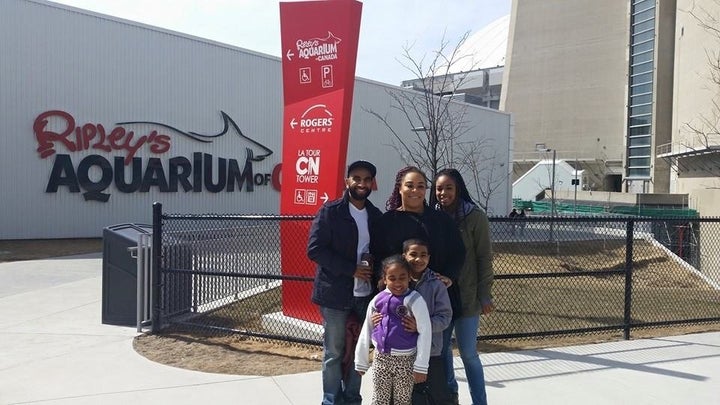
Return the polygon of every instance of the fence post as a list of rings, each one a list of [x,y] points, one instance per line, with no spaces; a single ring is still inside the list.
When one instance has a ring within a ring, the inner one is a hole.
[[[151,332],[159,331],[161,319],[161,277],[160,273],[162,252],[162,204],[158,202],[153,202],[153,225],[152,254],[152,273],[151,277],[152,281],[151,296],[150,300],[152,309],[151,322]]]
[[[629,340],[632,323],[631,313],[632,303],[632,284],[633,262],[633,242],[634,220],[630,219],[627,223],[626,230],[626,246],[625,269],[625,289],[624,312],[624,323],[623,334],[625,340]]]

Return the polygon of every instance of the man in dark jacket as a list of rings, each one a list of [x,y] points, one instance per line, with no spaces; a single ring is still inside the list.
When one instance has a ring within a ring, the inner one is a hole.
[[[323,318],[324,334],[324,355],[322,372],[323,386],[323,404],[360,404],[362,400],[360,393],[360,376],[352,370],[345,376],[342,371],[342,362],[346,347],[346,324],[348,317],[354,314],[359,322],[363,322],[367,305],[375,292],[372,267],[373,263],[369,253],[371,225],[381,216],[381,211],[368,200],[376,173],[376,167],[367,161],[355,161],[348,168],[345,193],[342,198],[324,204],[316,215],[310,230],[307,251],[309,258],[317,263],[312,295],[312,301],[319,306]]]

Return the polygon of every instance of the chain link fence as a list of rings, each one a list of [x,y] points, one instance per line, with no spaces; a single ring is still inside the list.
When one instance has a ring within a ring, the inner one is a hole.
[[[720,323],[720,218],[652,219],[648,218],[530,217],[524,219],[490,218],[493,245],[495,281],[493,289],[496,312],[482,317],[478,340],[513,340],[557,335],[620,332],[628,339],[632,329],[684,324]],[[160,215],[154,240],[162,246],[156,259],[157,300],[153,322],[155,329],[172,328],[190,329],[199,333],[219,334],[234,333],[246,336],[317,345],[322,344],[322,327],[316,323],[296,319],[287,303],[309,301],[314,267],[307,258],[304,248],[311,217],[249,216],[202,216]],[[295,238],[295,251],[281,260],[280,235]],[[304,314],[303,319],[321,319],[315,314]]]

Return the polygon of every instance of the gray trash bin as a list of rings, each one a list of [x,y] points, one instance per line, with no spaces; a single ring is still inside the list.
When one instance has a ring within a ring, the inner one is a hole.
[[[102,280],[102,324],[108,324],[130,326],[136,326],[137,292],[137,261],[127,248],[138,246],[138,239],[140,234],[152,234],[152,225],[127,223],[109,226],[103,229],[103,257]]]

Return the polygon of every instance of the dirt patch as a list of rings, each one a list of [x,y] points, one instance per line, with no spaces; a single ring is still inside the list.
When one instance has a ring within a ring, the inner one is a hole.
[[[63,239],[41,240],[0,240],[0,262],[6,262],[45,259],[46,258],[100,252],[102,251],[102,238],[87,238],[85,239]]]
[[[260,376],[271,376],[301,373],[322,370],[322,349],[318,347],[304,347],[273,341],[260,341],[234,336],[200,336],[196,334],[178,333],[159,335],[142,335],[135,338],[134,347],[138,353],[155,362],[180,368],[213,373]],[[481,353],[540,349],[623,340],[620,332],[600,334],[541,338],[510,341],[480,342],[477,347]],[[635,329],[632,333],[633,339],[670,336],[713,331],[720,331],[720,325],[691,325],[641,330]]]
[[[300,373],[321,370],[322,348],[316,347],[287,345],[282,343],[254,340],[237,336],[206,336],[177,332],[160,335],[140,335],[134,341],[134,347],[137,352],[149,359],[159,363],[186,369],[216,373],[244,375],[270,376]]]

